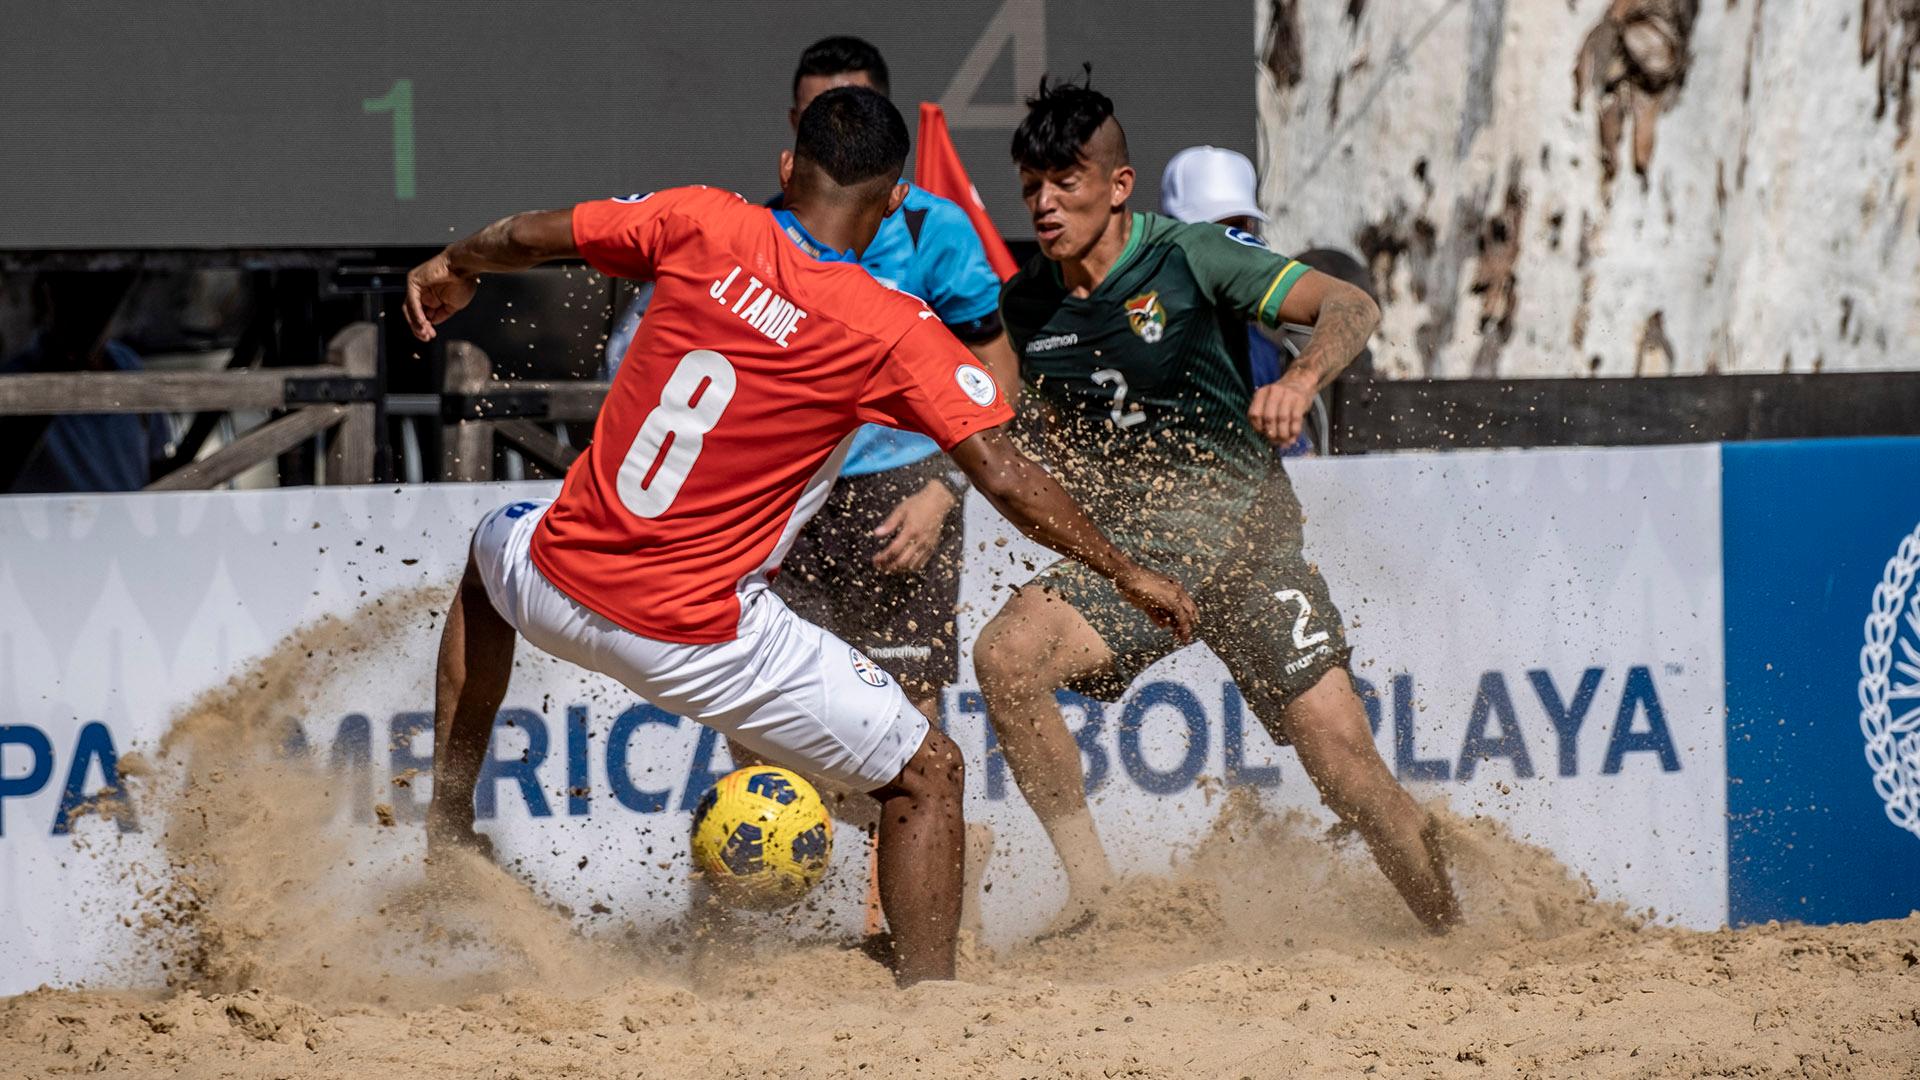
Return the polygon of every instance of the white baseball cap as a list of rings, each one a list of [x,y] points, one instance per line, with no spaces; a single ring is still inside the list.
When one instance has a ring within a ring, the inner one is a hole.
[[[1244,215],[1265,223],[1269,218],[1258,208],[1256,172],[1248,157],[1231,150],[1212,146],[1196,146],[1181,150],[1168,163],[1161,180],[1162,211],[1183,222],[1209,222]]]

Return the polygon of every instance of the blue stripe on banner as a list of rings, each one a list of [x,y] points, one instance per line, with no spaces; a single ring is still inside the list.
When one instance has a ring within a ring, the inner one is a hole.
[[[1920,620],[1920,437],[1735,444],[1722,448],[1730,920],[1735,925],[1778,919],[1825,923],[1905,916],[1920,903]]]

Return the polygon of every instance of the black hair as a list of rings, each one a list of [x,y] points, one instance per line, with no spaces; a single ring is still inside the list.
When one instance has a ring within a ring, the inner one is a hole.
[[[864,87],[837,87],[817,96],[799,118],[795,146],[795,158],[817,165],[838,185],[849,186],[877,178],[897,179],[903,170],[909,147],[909,135],[902,115],[885,96]]]
[[[1022,168],[1041,171],[1069,170],[1084,158],[1084,149],[1104,123],[1114,118],[1114,106],[1110,98],[1092,88],[1089,66],[1087,82],[1056,81],[1051,83],[1043,75],[1038,94],[1025,102],[1029,111],[1013,134],[1010,157]],[[1120,160],[1110,164],[1118,165],[1127,162],[1124,131],[1120,135]]]
[[[808,76],[829,76],[854,72],[866,73],[872,81],[875,90],[883,96],[890,96],[890,80],[887,65],[878,50],[864,39],[851,36],[832,36],[815,42],[803,51],[793,77],[793,93],[797,99],[800,80]]]

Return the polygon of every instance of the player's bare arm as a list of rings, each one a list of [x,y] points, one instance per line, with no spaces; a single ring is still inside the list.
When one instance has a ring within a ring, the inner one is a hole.
[[[420,341],[431,341],[436,335],[435,327],[470,303],[482,272],[517,271],[578,254],[572,230],[570,209],[525,212],[504,218],[453,244],[409,273],[406,287],[405,310],[410,329]]]
[[[1332,382],[1365,348],[1381,317],[1376,303],[1362,290],[1327,274],[1310,271],[1294,284],[1280,307],[1279,320],[1313,327],[1309,342],[1281,379],[1255,391],[1248,417],[1263,437],[1279,446],[1296,440],[1316,394]]]
[[[946,483],[935,479],[898,504],[873,532],[873,536],[891,538],[873,558],[874,566],[886,573],[914,573],[920,571],[938,547],[946,519],[959,506],[959,499]],[[1019,384],[1017,360],[1003,332],[985,340],[963,343],[1011,395],[1017,392]]]
[[[949,454],[987,500],[1024,535],[1080,562],[1114,582],[1124,597],[1184,642],[1191,641],[1197,613],[1193,600],[1177,582],[1139,565],[1113,545],[1058,483],[1042,468],[1022,454],[1000,428],[975,433],[952,448]]]

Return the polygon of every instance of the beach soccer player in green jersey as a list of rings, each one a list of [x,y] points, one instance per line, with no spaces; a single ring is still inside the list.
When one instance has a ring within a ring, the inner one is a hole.
[[[1295,440],[1315,394],[1364,348],[1380,313],[1366,292],[1268,250],[1252,237],[1212,223],[1188,224],[1127,208],[1135,176],[1111,101],[1086,85],[1044,83],[1013,138],[1012,151],[1041,250],[1002,291],[1002,315],[1027,388],[1047,406],[1046,453],[1058,478],[1120,544],[1184,583],[1200,605],[1200,636],[1224,661],[1254,713],[1277,742],[1292,745],[1326,803],[1363,837],[1381,868],[1422,923],[1438,933],[1458,921],[1459,911],[1433,825],[1381,760],[1348,671],[1349,647],[1323,578],[1302,556],[1302,510],[1272,446]],[[1112,702],[1147,665],[1181,647],[1175,638],[1129,607],[1108,582],[1061,561],[1019,591],[982,631],[973,656],[989,716],[1012,773],[1067,868],[1071,900],[1055,926],[1071,926],[1093,912],[1114,878],[1086,805],[1079,748],[1055,704],[1061,687]],[[1278,382],[1254,390],[1246,363],[1246,323],[1311,325],[1312,339]]]

